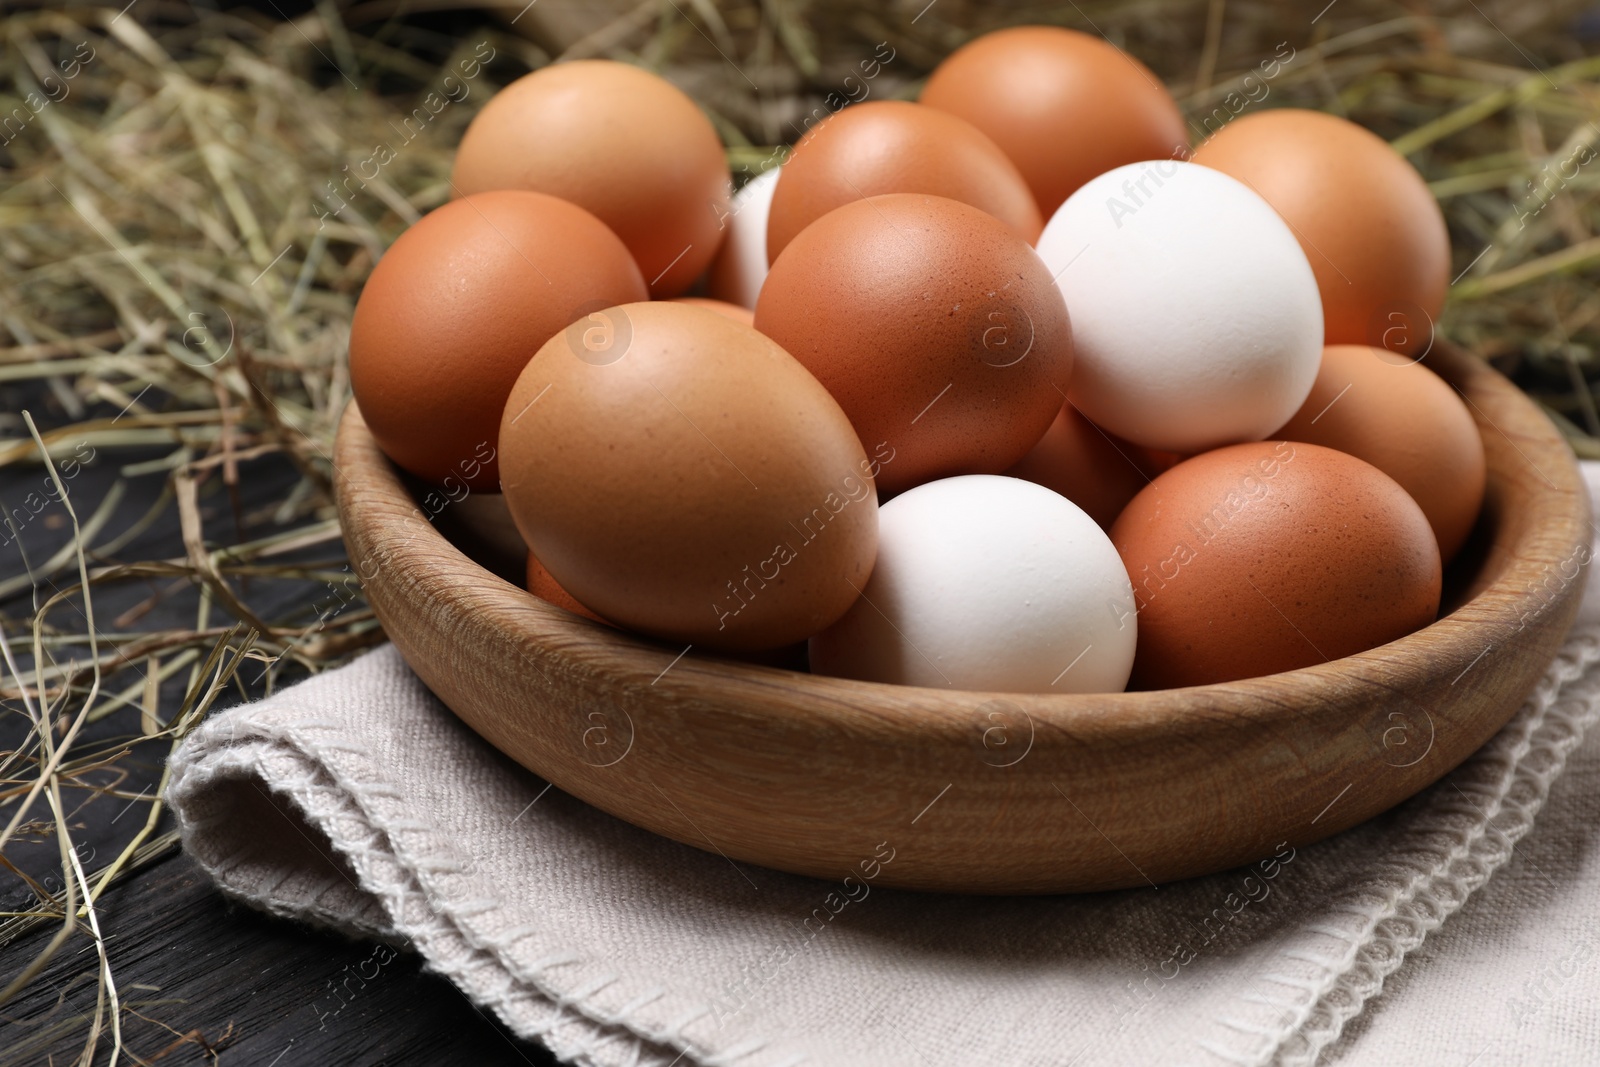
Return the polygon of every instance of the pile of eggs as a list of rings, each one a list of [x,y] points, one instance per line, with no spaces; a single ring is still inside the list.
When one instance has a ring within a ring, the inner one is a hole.
[[[1417,171],[1373,134],[1337,116],[1290,109],[1258,110],[1231,121],[1193,150],[1177,106],[1148,69],[1104,41],[1061,28],[1023,27],[985,35],[953,53],[929,77],[918,101],[866,101],[822,117],[786,157],[733,194],[725,153],[711,124],[689,98],[658,76],[619,62],[571,61],[531,73],[494,95],[465,132],[453,167],[453,199],[407,230],[374,268],[351,323],[350,381],[368,427],[392,461],[426,483],[501,493],[529,548],[528,589],[596,622],[701,650],[860,680],[1009,692],[1100,692],[1206,684],[1289,670],[1376,647],[1432,622],[1439,609],[1443,565],[1463,547],[1482,504],[1486,471],[1481,440],[1463,399],[1422,363],[1447,289],[1450,249],[1443,217]]]

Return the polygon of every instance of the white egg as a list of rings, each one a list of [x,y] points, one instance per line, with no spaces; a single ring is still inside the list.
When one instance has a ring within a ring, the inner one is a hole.
[[[1313,271],[1292,230],[1262,197],[1238,180],[1198,164],[1163,159],[1122,166],[1092,179],[1063,203],[1044,229],[1036,249],[1056,277],[1071,315],[1076,359],[1069,395],[1084,415],[1110,432],[1151,448],[1186,453],[1267,437],[1293,416],[1310,392],[1319,368],[1323,339],[1322,303]]]
[[[878,560],[861,597],[838,623],[809,641],[813,673],[900,684],[1009,692],[1113,692],[1126,687],[1135,654],[1136,612],[1131,585],[1119,555],[1102,529],[1073,502],[1037,484],[1002,476],[968,475],[924,483],[880,507]]]
[[[751,180],[736,193],[729,204],[729,213],[725,220],[727,231],[708,278],[708,295],[752,310],[768,272],[767,231],[770,206],[781,168],[774,167]]]

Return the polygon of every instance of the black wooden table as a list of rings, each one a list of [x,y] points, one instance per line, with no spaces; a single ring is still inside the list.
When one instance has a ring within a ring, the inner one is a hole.
[[[352,995],[334,998],[332,988],[371,956],[376,946],[266,916],[227,901],[176,845],[104,894],[98,914],[122,1002],[125,1045],[147,1063],[265,1065],[554,1064],[548,1051],[515,1038],[440,977],[424,973],[416,956],[403,954]],[[75,1063],[95,1010],[98,961],[91,940],[75,934],[20,996],[0,1009],[0,1066]],[[119,853],[145,819],[146,805],[101,796],[69,818],[85,870],[97,869]],[[0,553],[0,581],[36,566],[71,537],[59,502],[39,513]],[[241,469],[240,512],[250,514],[281,498],[297,476],[287,463],[268,457]],[[149,456],[102,454],[74,479],[68,491],[81,517],[94,509],[123,465]],[[48,886],[60,887],[59,856],[54,839],[44,836],[10,845],[5,858]],[[4,985],[44,947],[59,926],[51,922],[0,944],[0,985]],[[121,554],[130,560],[183,556],[175,509]],[[145,629],[193,625],[197,594],[192,587],[169,592],[138,624]],[[95,594],[96,620],[107,620],[150,597],[153,585],[127,581]],[[142,515],[160,494],[165,475],[133,477],[111,528]],[[0,506],[16,506],[44,477],[36,465],[0,469]],[[125,793],[154,787],[162,771],[156,759],[122,761],[132,776],[117,788]],[[18,877],[0,868],[0,911],[16,911],[36,899]],[[0,753],[15,748],[24,735],[26,720],[14,705],[0,719]],[[128,716],[112,715],[85,734],[85,743],[128,733]],[[33,613],[27,592],[0,603],[12,631]],[[255,589],[256,606],[307,596],[306,588],[283,582],[283,589]],[[202,507],[225,530],[230,503],[222,493],[202,497]],[[70,574],[39,585],[41,597],[75,578]],[[107,1063],[111,1040],[105,1034],[94,1062]],[[0,805],[0,825],[10,818],[14,798]],[[343,551],[333,542],[317,549],[323,558]],[[41,802],[29,819],[48,818]],[[84,797],[64,796],[69,808]]]

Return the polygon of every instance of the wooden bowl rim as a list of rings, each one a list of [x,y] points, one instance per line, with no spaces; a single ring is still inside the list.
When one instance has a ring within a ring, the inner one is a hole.
[[[414,669],[472,729],[550,783],[630,823],[695,847],[794,873],[830,878],[883,836],[906,842],[907,851],[883,881],[906,889],[1008,894],[1097,890],[1198,875],[1248,861],[1279,840],[1308,844],[1385,811],[1441,777],[1502,728],[1556,655],[1580,597],[1591,543],[1587,489],[1569,448],[1536,405],[1487,365],[1444,346],[1428,360],[1472,407],[1490,466],[1484,516],[1462,570],[1466,601],[1428,627],[1375,649],[1300,670],[1210,686],[1111,694],[1036,694],[909,687],[840,679],[683,653],[681,647],[637,638],[550,605],[472,559],[422,513],[443,514],[428,496],[412,493],[350,405],[335,441],[336,483],[346,542],[374,609]],[[628,742],[618,761],[595,763],[587,740],[595,717],[614,714]],[[1022,714],[998,725],[1028,730],[1017,759],[996,764],[990,740],[995,709]],[[461,543],[485,561],[498,558],[480,529],[455,517]],[[1075,817],[1059,818],[1064,787],[1077,796]],[[932,824],[917,820],[960,781]],[[624,773],[609,769],[639,747]]]
[[[1552,491],[1534,493],[1535,509],[1528,528],[1558,535],[1568,554],[1513,555],[1499,576],[1446,616],[1417,631],[1373,649],[1290,672],[1187,688],[1094,694],[1064,694],[967,690],[909,686],[829,677],[701,655],[662,677],[662,654],[673,655],[672,647],[598,624],[565,611],[492,574],[453,545],[432,524],[418,537],[380,529],[368,530],[380,555],[391,561],[435,566],[441,544],[472,563],[483,585],[478,591],[493,599],[508,598],[524,614],[521,629],[528,638],[567,637],[559,653],[579,667],[629,675],[673,689],[711,671],[732,685],[781,686],[793,694],[797,711],[826,720],[836,711],[859,726],[861,712],[892,702],[895,711],[884,716],[885,727],[924,734],[930,727],[968,728],[967,720],[953,711],[997,701],[1021,707],[1035,720],[1071,726],[1080,739],[1086,729],[1100,736],[1139,735],[1156,722],[1169,726],[1202,723],[1214,714],[1265,722],[1296,711],[1280,699],[1285,679],[1294,685],[1301,705],[1336,696],[1334,688],[1356,675],[1381,686],[1384,672],[1421,657],[1437,664],[1442,657],[1463,665],[1483,654],[1482,620],[1470,618],[1476,607],[1502,614],[1492,602],[1502,597],[1516,603],[1526,587],[1590,542],[1585,486],[1574,462],[1555,471],[1541,473]],[[1448,372],[1441,375],[1462,393],[1516,389],[1488,366],[1442,343],[1436,350]],[[380,456],[353,400],[342,419],[336,453],[348,460],[357,440]],[[416,505],[391,463],[361,464],[378,479],[366,488]],[[346,520],[361,521],[360,494],[340,502],[351,511]],[[904,714],[908,701],[929,710],[925,718]]]

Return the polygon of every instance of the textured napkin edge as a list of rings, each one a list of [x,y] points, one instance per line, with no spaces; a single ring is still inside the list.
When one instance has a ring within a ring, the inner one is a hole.
[[[404,802],[400,791],[383,779],[364,750],[334,740],[344,725],[281,703],[271,716],[249,715],[242,739],[239,720],[219,717],[200,726],[175,755],[168,792],[188,852],[226,894],[262,911],[339,930],[417,943],[427,967],[451,980],[474,1002],[491,1008],[517,1035],[542,1042],[560,1059],[586,1067],[668,1067],[686,1060],[712,1067],[749,1064],[757,1052],[782,1053],[769,1040],[751,1039],[714,1053],[686,1032],[713,1012],[709,1005],[646,983],[609,1009],[594,999],[610,984],[638,986],[605,967],[585,978],[552,984],[542,971],[585,962],[577,953],[553,953],[524,968],[508,948],[518,937],[474,937],[470,918],[505,906],[493,895],[456,914],[457,894],[429,892],[426,875],[469,875],[467,869],[420,872],[402,857],[458,851],[429,824],[366,810],[365,802]],[[1326,910],[1356,918],[1351,930],[1311,924],[1273,958],[1312,965],[1314,979],[1280,978],[1270,963],[1259,976],[1299,995],[1266,997],[1257,986],[1240,996],[1252,1009],[1273,1008],[1273,1026],[1221,1016],[1238,1041],[1202,1045],[1232,1064],[1310,1067],[1420,943],[1510,859],[1515,842],[1527,833],[1570,754],[1600,714],[1600,626],[1573,631],[1514,719],[1462,765],[1424,793],[1425,807],[1409,820],[1382,865],[1387,892],[1350,891]],[[205,833],[226,814],[216,783],[230,778],[267,788],[322,833],[356,872],[373,915],[308,897],[236,885],[234,864],[249,844],[236,835]],[[1479,794],[1469,813],[1449,790],[1451,784]],[[419,833],[430,839],[422,848],[404,847],[398,839]],[[1428,837],[1453,842],[1446,848],[1420,842]]]
[[[518,940],[541,932],[528,927],[493,940],[473,936],[470,918],[505,906],[497,896],[463,901],[450,894],[430,893],[401,855],[447,853],[455,848],[434,829],[416,820],[372,815],[361,802],[402,801],[401,792],[363,767],[352,774],[349,758],[365,756],[359,749],[311,736],[342,731],[341,723],[296,714],[292,704],[274,709],[293,724],[248,718],[242,739],[239,721],[212,720],[198,728],[174,756],[167,795],[189,854],[225,894],[258,909],[349,933],[350,925],[383,939],[415,944],[427,968],[448,978],[475,1004],[488,1007],[520,1037],[541,1042],[560,1059],[584,1067],[667,1067],[687,1061],[711,1067],[743,1067],[756,1053],[771,1051],[772,1041],[757,1038],[737,1041],[715,1054],[685,1031],[715,1015],[712,1006],[633,975],[627,979],[574,951],[549,952],[524,967],[510,948]],[[324,835],[353,868],[365,892],[388,919],[378,924],[310,899],[241,887],[236,868],[251,847],[241,835],[212,830],[230,815],[216,785],[227,778],[263,785]],[[573,965],[596,973],[554,984],[544,972]],[[402,846],[397,839],[419,835],[432,838],[423,849]],[[470,864],[463,868],[438,867],[432,875],[471,875]],[[609,1010],[595,1000],[602,992],[613,993]],[[792,1064],[803,1057],[788,1055],[780,1064]]]
[[[1558,654],[1514,718],[1486,744],[1424,793],[1424,808],[1412,817],[1389,852],[1383,891],[1357,887],[1331,903],[1326,912],[1355,918],[1352,930],[1320,923],[1302,927],[1301,936],[1277,953],[1260,977],[1278,990],[1293,989],[1299,993],[1264,994],[1261,982],[1239,996],[1257,1010],[1264,1006],[1289,1017],[1278,1027],[1253,1025],[1229,1015],[1217,1020],[1236,1033],[1258,1035],[1261,1040],[1254,1052],[1231,1056],[1213,1044],[1206,1047],[1241,1067],[1312,1067],[1416,948],[1510,860],[1516,843],[1529,832],[1571,753],[1600,717],[1600,626],[1584,626],[1571,631]],[[1293,964],[1310,965],[1316,976],[1308,980],[1292,977]]]

